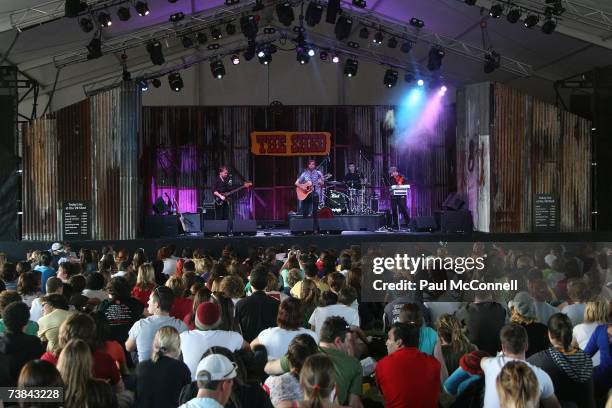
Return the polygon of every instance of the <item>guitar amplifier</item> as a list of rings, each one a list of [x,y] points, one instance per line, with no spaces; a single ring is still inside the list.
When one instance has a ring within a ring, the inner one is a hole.
[[[214,202],[206,202],[201,205],[203,206],[198,208],[198,211],[201,212],[202,216],[202,220],[214,220],[215,218],[215,207]]]

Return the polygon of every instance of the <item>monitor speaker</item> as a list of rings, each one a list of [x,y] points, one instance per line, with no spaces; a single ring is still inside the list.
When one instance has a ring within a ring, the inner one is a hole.
[[[452,210],[457,211],[462,209],[465,204],[464,200],[456,193],[451,193],[446,199],[442,205],[442,209],[448,210]]]
[[[229,229],[229,225],[228,220],[204,220],[202,223],[202,232],[206,235],[226,235]]]
[[[412,231],[425,232],[429,232],[434,231],[438,229],[435,217],[433,216],[417,216],[412,219],[410,223],[410,228]]]
[[[255,236],[257,233],[257,224],[256,220],[247,219],[245,220],[233,220],[233,235],[242,235]]]
[[[201,213],[183,213],[182,216],[183,217],[182,226],[185,233],[202,233],[201,222]]]
[[[314,227],[313,219],[311,218],[291,217],[289,223],[291,233],[295,235],[302,234],[313,233]]]
[[[342,226],[340,218],[330,218],[328,219],[319,219],[319,228],[320,232],[330,234],[341,234],[342,230]]]

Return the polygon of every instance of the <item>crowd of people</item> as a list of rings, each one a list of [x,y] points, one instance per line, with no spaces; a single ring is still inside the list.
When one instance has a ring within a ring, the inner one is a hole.
[[[486,268],[478,272],[478,279],[491,282],[518,280],[519,286],[516,292],[476,292],[472,302],[459,301],[440,291],[386,292],[386,302],[364,302],[361,297],[369,256],[358,245],[338,251],[309,248],[250,248],[242,258],[230,247],[215,255],[198,248],[161,247],[155,254],[105,246],[101,250],[82,248],[76,254],[70,246],[56,243],[48,250],[36,250],[15,261],[0,252],[0,387],[61,387],[63,402],[1,402],[5,406],[62,406],[67,408],[148,407],[322,408],[341,407],[442,407],[529,408],[541,407],[612,408],[612,250],[591,246],[533,245],[525,248],[475,243],[471,255],[486,256]],[[418,276],[440,281],[441,271],[421,269]]]

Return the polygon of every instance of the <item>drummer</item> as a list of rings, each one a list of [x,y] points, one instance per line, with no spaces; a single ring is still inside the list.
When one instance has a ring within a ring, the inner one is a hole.
[[[344,181],[349,189],[357,189],[362,190],[362,185],[363,175],[361,172],[357,171],[356,166],[354,162],[350,162],[348,165],[348,173],[344,177]]]

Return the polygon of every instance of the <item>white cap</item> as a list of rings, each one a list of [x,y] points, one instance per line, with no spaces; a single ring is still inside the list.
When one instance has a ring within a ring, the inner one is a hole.
[[[196,370],[197,375],[195,379],[205,381],[217,381],[228,380],[236,377],[236,364],[232,362],[226,357],[220,354],[211,354],[200,361]]]
[[[57,242],[55,243],[53,243],[51,247],[51,251],[59,251],[63,250],[63,245],[61,243]]]

